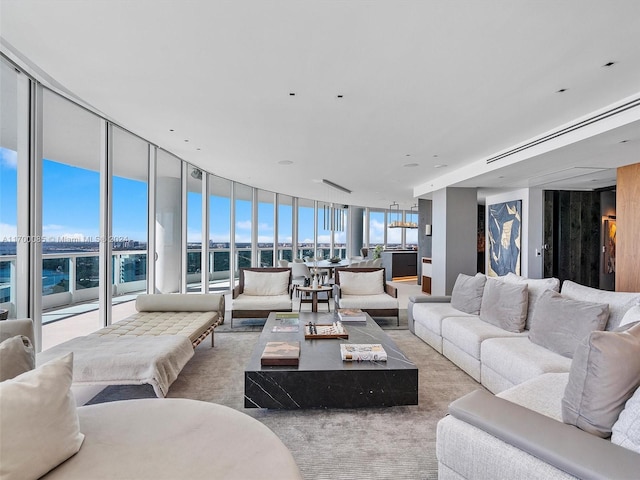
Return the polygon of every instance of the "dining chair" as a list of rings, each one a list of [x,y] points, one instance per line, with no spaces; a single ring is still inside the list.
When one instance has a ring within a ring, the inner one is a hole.
[[[278,266],[281,267],[285,267],[283,268],[289,267],[289,261],[285,259],[281,259],[279,260],[278,261]]]
[[[305,286],[309,283],[311,276],[309,269],[305,263],[295,262],[291,264],[292,274],[292,285],[298,298],[299,292],[297,289],[298,286]]]

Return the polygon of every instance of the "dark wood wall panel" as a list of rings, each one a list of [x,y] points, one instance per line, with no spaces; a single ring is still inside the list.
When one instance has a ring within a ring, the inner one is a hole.
[[[616,260],[616,291],[623,291],[640,292],[640,163],[617,169],[616,214],[617,231]]]

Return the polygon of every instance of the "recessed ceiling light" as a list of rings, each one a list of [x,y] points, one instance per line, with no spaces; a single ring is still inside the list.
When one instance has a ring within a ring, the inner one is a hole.
[[[169,129],[170,132],[174,132],[174,129]]]
[[[605,67],[610,67],[616,64],[618,62],[612,61],[610,61],[606,63],[602,66]]]
[[[625,140],[627,139],[621,141],[618,143],[625,143],[629,142],[629,140]]]
[[[567,91],[567,89],[566,88],[562,88],[558,90],[557,89],[556,93],[563,93]]]
[[[338,94],[337,97],[338,98],[343,98],[343,95],[342,94]]]
[[[189,140],[187,139],[185,139],[184,142],[189,142]]]
[[[290,92],[289,95],[290,96],[295,96],[296,94],[294,92]]]
[[[437,164],[433,166],[435,167],[433,168],[443,168],[449,166],[446,164]]]
[[[407,163],[409,164],[405,164],[404,167],[405,167],[411,168],[416,167],[420,165],[417,163]]]
[[[438,158],[438,156],[439,155],[435,154],[434,153],[433,158]]]
[[[195,150],[200,151],[201,151],[201,148],[198,148]]]
[[[405,154],[406,157],[410,157],[412,155],[410,154]]]
[[[282,160],[278,162],[278,164],[283,165],[289,165],[293,164],[293,162],[289,160]]]

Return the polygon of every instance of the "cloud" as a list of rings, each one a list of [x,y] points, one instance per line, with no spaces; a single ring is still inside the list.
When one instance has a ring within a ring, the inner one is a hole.
[[[6,148],[0,147],[0,165],[12,169],[17,169],[17,152]]]
[[[17,227],[18,226],[4,223],[0,223],[0,241],[3,241],[6,237],[6,241],[10,241],[14,239],[17,235]]]
[[[245,221],[240,221],[236,222],[236,228],[238,229],[247,230],[251,230],[252,226],[252,222],[249,220]]]

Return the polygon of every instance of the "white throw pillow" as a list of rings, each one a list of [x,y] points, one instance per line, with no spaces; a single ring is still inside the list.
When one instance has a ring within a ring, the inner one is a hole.
[[[244,272],[244,286],[243,293],[247,295],[262,296],[267,296],[284,295],[288,294],[290,271],[273,272],[269,271],[261,272],[246,270]]]
[[[339,280],[342,295],[375,295],[384,293],[383,280],[384,269],[370,272],[359,272],[339,271]]]
[[[0,479],[5,480],[38,478],[57,466],[76,453],[81,447],[84,437],[79,428],[79,422],[74,397],[70,390],[73,368],[73,354],[70,353],[11,379],[0,383],[0,420],[2,440],[0,444]]]
[[[640,454],[640,388],[638,388],[630,399],[626,403],[624,408],[617,420],[612,427],[612,433],[611,442],[636,452]]]
[[[620,322],[620,326],[626,325],[635,322],[640,321],[640,305],[635,305],[627,311]]]

